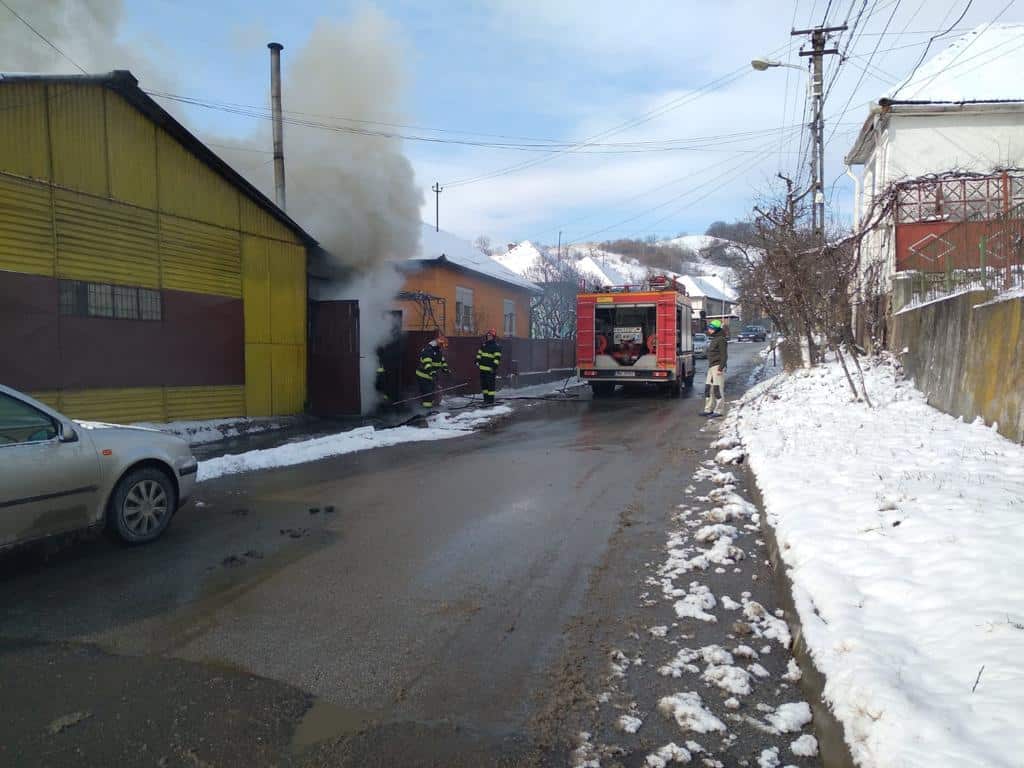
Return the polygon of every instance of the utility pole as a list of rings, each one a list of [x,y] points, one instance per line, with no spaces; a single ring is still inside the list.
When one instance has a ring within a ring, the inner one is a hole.
[[[558,258],[559,264],[561,261],[561,244],[562,232],[563,231],[559,230],[558,237]]]
[[[439,196],[443,189],[437,181],[431,189],[435,194],[435,231],[439,232]]]
[[[825,48],[830,33],[846,31],[846,24],[840,26],[826,27],[798,30],[792,30],[791,36],[799,36],[810,35],[812,47],[810,51],[800,51],[800,57],[812,57],[812,77],[813,119],[811,129],[813,147],[811,160],[812,170],[812,229],[820,246],[824,246],[825,236],[824,156],[824,125],[823,56],[839,54],[838,48]]]

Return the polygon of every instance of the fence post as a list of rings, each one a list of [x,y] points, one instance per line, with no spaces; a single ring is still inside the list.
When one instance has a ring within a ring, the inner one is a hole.
[[[946,254],[945,285],[945,290],[947,294],[952,293],[953,289],[954,254],[954,250]]]
[[[979,240],[979,260],[981,277],[981,281],[983,289],[987,289],[987,274],[986,269],[987,247],[987,236],[982,235]]]

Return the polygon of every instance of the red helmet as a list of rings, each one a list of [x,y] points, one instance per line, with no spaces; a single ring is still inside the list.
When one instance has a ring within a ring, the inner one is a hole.
[[[496,329],[492,328],[490,328],[485,332],[485,336],[490,336],[496,339],[497,335]]]

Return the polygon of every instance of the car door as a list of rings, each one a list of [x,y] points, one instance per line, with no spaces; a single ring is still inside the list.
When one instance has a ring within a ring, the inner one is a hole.
[[[0,391],[0,547],[87,526],[93,522],[98,502],[99,464],[91,442],[69,433],[62,442],[58,422],[31,404]]]

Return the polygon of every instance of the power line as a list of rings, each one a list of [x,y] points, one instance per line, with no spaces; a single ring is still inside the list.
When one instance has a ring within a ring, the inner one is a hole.
[[[750,66],[745,65],[720,77],[710,81],[694,91],[689,92],[647,112],[639,117],[627,121],[588,138],[578,143],[574,148],[583,148],[600,139],[632,128],[661,116],[747,75],[751,72]],[[552,155],[546,158],[538,158],[467,178],[449,182],[446,186],[455,187],[495,178],[529,168],[552,159],[558,155]],[[774,56],[786,46],[780,46],[771,52]]]
[[[903,83],[898,86],[892,95],[893,99],[905,85],[910,82],[927,55],[933,42],[938,38],[947,34],[962,21],[973,4],[973,0],[968,0],[959,17],[945,30],[929,38],[923,52],[912,70]]]
[[[87,71],[74,61],[69,55],[65,53],[55,44],[40,32],[31,24],[8,4],[5,0],[0,0],[0,3],[12,14],[50,47],[77,68],[83,74],[88,74]]]

